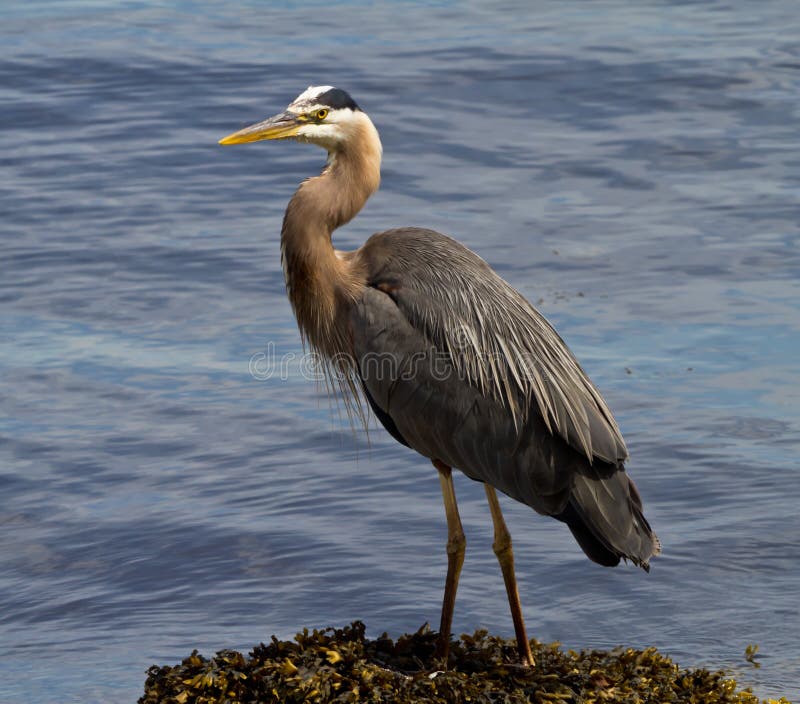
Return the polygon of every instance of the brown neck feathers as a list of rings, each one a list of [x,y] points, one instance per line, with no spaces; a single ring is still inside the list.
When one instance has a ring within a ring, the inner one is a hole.
[[[282,256],[288,295],[296,316],[301,333],[315,349],[330,357],[344,351],[346,330],[341,313],[363,283],[358,271],[352,271],[350,256],[334,251],[331,239],[333,230],[352,219],[379,185],[381,149],[377,133],[368,118],[360,112],[363,118],[353,126],[349,138],[330,153],[328,163],[321,175],[304,181],[289,202],[284,218],[281,240]]]

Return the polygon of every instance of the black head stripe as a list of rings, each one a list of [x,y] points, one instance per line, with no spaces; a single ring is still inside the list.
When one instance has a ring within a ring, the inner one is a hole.
[[[337,88],[333,88],[316,97],[313,102],[318,104],[327,106],[334,110],[348,108],[355,111],[361,109],[346,91]]]

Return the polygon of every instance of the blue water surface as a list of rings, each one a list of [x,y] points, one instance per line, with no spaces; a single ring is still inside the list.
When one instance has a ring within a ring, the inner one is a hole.
[[[625,3],[368,3],[58,2],[5,0],[0,15],[0,702],[134,702],[151,663],[174,663],[194,649],[249,648],[271,636],[364,619],[369,634],[397,635],[437,621],[444,578],[446,533],[437,477],[431,466],[379,430],[355,431],[309,375],[283,285],[277,245],[283,208],[300,180],[319,171],[325,155],[312,147],[286,143],[222,149],[219,137],[280,110],[310,83],[347,88],[378,125],[385,149],[382,188],[334,240],[343,250],[388,227],[419,224],[452,234],[479,253],[553,321],[613,407],[631,452],[630,468],[665,550],[648,575],[630,566],[609,570],[588,562],[563,526],[509,500],[502,501],[514,540],[522,600],[531,636],[574,648],[655,645],[686,666],[728,669],[761,696],[800,697],[800,309],[800,13],[795,2]],[[482,488],[460,476],[455,479],[468,546],[453,628],[513,635]],[[760,645],[760,670],[744,661],[745,647]]]

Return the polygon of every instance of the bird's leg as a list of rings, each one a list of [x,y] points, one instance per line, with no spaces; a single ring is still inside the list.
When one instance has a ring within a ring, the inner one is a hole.
[[[504,580],[508,598],[517,641],[520,658],[523,664],[533,666],[534,662],[526,632],[522,612],[515,575],[511,536],[505,523],[495,489],[486,483],[484,485],[494,525],[494,536],[493,549],[500,565]]]
[[[448,529],[448,537],[447,546],[448,564],[436,656],[444,661],[446,668],[450,642],[450,634],[457,588],[460,574],[464,559],[466,542],[459,514],[453,485],[451,468],[438,460],[433,460],[433,464],[439,472]]]

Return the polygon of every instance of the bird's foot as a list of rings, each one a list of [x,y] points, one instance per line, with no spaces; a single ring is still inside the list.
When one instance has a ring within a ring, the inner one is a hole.
[[[446,671],[449,669],[450,651],[450,642],[449,637],[445,638],[440,635],[438,639],[436,648],[433,659],[433,666],[441,671]]]

